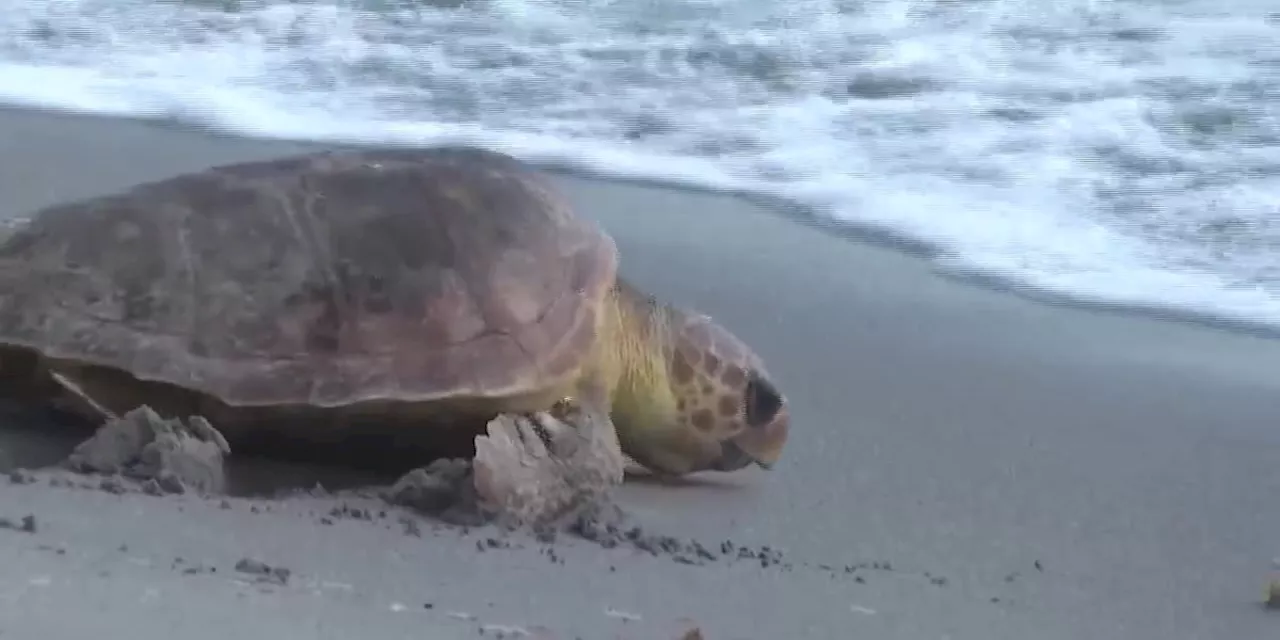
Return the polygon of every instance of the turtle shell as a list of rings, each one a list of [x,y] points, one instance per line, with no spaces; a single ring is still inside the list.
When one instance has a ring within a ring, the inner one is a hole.
[[[536,170],[504,154],[467,148],[435,148],[324,152],[222,166],[133,187],[124,192],[42,209],[0,246],[0,343],[34,349],[47,357],[122,370],[141,380],[165,382],[218,398],[230,406],[306,405],[328,407],[378,400],[423,402],[456,397],[493,398],[538,391],[573,378],[594,344],[600,302],[615,280],[616,244],[594,224],[574,214],[563,196]]]

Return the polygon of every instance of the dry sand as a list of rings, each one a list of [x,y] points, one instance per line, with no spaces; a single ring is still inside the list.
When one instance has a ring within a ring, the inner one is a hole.
[[[18,638],[127,637],[136,638],[468,638],[517,626],[562,638],[674,638],[695,622],[708,638],[1155,640],[1262,638],[1280,635],[1280,618],[1260,606],[1273,557],[1280,553],[1280,342],[1181,323],[1048,304],[939,277],[920,259],[797,224],[737,198],[568,177],[562,183],[586,213],[597,215],[619,241],[628,277],[658,294],[715,315],[758,347],[794,402],[793,442],[776,471],[704,476],[679,487],[631,483],[619,498],[650,529],[704,542],[718,559],[690,565],[625,547],[611,549],[563,538],[551,546],[524,537],[435,526],[365,499],[299,495],[286,500],[161,497],[0,481],[0,514],[13,526],[0,532],[0,636]],[[5,216],[216,163],[295,152],[301,145],[217,137],[148,123],[0,111],[0,190]],[[0,453],[11,467],[56,459],[69,443],[16,431],[0,435]],[[719,544],[723,540],[784,550],[781,562],[720,558]],[[311,470],[241,469],[244,477],[313,482]]]

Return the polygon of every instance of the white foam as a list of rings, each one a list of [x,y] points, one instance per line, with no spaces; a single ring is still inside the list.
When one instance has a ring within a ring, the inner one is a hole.
[[[607,0],[490,0],[442,10],[416,1],[12,0],[0,18],[0,102],[111,115],[163,115],[254,136],[339,141],[478,144],[617,175],[786,196],[834,219],[886,227],[943,246],[943,268],[992,274],[1055,291],[1120,302],[1176,307],[1280,325],[1280,100],[1280,38],[1261,0],[1190,0],[1174,6],[1106,0],[995,0],[961,3],[896,0],[856,3],[831,0],[659,0],[638,5]]]

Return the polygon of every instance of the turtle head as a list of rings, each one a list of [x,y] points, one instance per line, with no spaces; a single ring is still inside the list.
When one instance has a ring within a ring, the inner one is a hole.
[[[754,464],[765,469],[771,468],[779,458],[788,436],[790,419],[786,398],[765,369],[759,356],[736,336],[707,316],[681,312],[673,316],[666,364],[674,414],[667,422],[671,426],[657,444],[665,449],[638,461],[660,471],[677,474],[708,470],[729,472]]]

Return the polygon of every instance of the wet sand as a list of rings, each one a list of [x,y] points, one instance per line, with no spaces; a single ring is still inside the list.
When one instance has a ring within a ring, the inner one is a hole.
[[[793,441],[775,471],[709,475],[679,486],[628,484],[619,500],[651,530],[700,541],[717,552],[702,564],[563,538],[554,543],[403,521],[399,513],[375,502],[329,496],[211,501],[188,496],[159,497],[0,481],[0,512],[14,526],[0,531],[0,632],[16,638],[128,633],[133,637],[413,638],[496,637],[505,624],[564,638],[674,638],[696,623],[708,638],[796,638],[1116,640],[1263,638],[1280,632],[1280,617],[1260,605],[1280,544],[1280,375],[1280,341],[1174,322],[1050,304],[939,277],[919,258],[826,233],[729,196],[563,177],[571,197],[618,238],[627,277],[661,296],[711,313],[759,348],[793,401]],[[303,145],[218,137],[150,123],[0,111],[0,216],[22,215],[37,207],[217,163],[292,153]],[[0,434],[0,460],[12,467],[50,458],[26,431]],[[721,556],[723,540],[783,550],[777,563]],[[246,559],[290,569],[287,580],[261,570]]]

